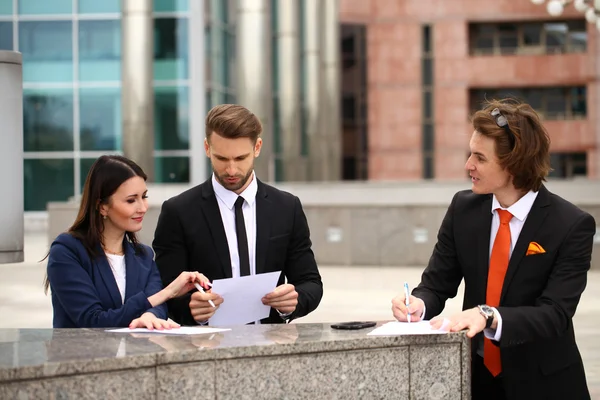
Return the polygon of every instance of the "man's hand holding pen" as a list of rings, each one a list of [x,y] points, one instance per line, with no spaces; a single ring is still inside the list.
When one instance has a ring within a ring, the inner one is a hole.
[[[396,297],[392,301],[392,311],[394,316],[398,321],[403,322],[408,322],[408,315],[410,314],[411,321],[415,322],[421,320],[424,312],[425,306],[424,302],[420,299],[414,296],[410,295],[408,298],[408,307],[406,301],[406,293],[402,293]]]
[[[212,293],[211,289],[205,290],[201,287],[197,292],[192,293],[189,305],[192,317],[198,322],[205,322],[214,315],[220,304],[223,304],[223,298],[216,293]]]

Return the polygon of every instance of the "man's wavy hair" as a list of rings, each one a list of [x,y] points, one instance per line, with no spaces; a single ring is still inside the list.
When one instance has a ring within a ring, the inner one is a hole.
[[[549,149],[550,145],[550,138],[537,113],[530,105],[511,98],[485,101],[484,108],[474,114],[472,120],[473,128],[481,134],[494,140],[495,144],[495,151],[500,165],[512,175],[514,188],[526,192],[530,190],[538,191],[551,170]]]

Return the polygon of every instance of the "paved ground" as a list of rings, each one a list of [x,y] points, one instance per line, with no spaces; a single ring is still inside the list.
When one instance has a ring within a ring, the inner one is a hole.
[[[298,323],[347,321],[354,320],[388,320],[392,318],[390,307],[391,298],[400,292],[402,283],[406,280],[412,288],[418,283],[422,267],[342,267],[328,266],[320,268],[325,288],[323,300],[318,309]],[[0,265],[0,328],[46,328],[51,327],[52,310],[49,298],[43,294],[42,284],[45,271],[45,263],[37,262],[44,257],[47,247],[44,235],[28,235],[25,240],[26,252],[25,263]],[[575,319],[575,324],[577,339],[584,361],[592,397],[600,400],[600,343],[598,339],[600,330],[600,271],[589,273],[588,286],[581,300]],[[462,288],[459,295],[448,303],[444,315],[461,310]]]

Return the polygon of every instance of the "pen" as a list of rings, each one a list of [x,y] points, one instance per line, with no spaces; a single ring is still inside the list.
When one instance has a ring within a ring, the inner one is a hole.
[[[196,282],[194,282],[194,286],[198,289],[197,290],[203,293],[206,293],[204,289]],[[208,301],[210,305],[214,308],[216,308],[216,307],[213,301],[209,299]]]
[[[411,317],[409,313],[408,312],[408,308],[410,303],[409,300],[409,292],[408,283],[406,282],[404,283],[405,297],[405,304],[407,308],[407,319],[410,324],[411,320]]]

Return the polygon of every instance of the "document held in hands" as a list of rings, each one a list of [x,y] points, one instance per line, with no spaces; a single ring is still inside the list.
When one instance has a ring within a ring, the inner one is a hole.
[[[437,334],[443,334],[448,333],[447,330],[434,330],[431,326],[429,321],[411,322],[413,323],[393,321],[395,322],[389,322],[375,329],[366,335],[381,336],[408,335]]]
[[[234,278],[214,280],[212,283],[212,291],[218,294],[223,298],[223,302],[209,320],[210,326],[237,325],[241,325],[256,321],[269,316],[270,311],[270,307],[263,304],[261,300],[265,295],[271,292],[276,288],[278,280],[282,272],[278,271],[275,272],[265,273]]]

